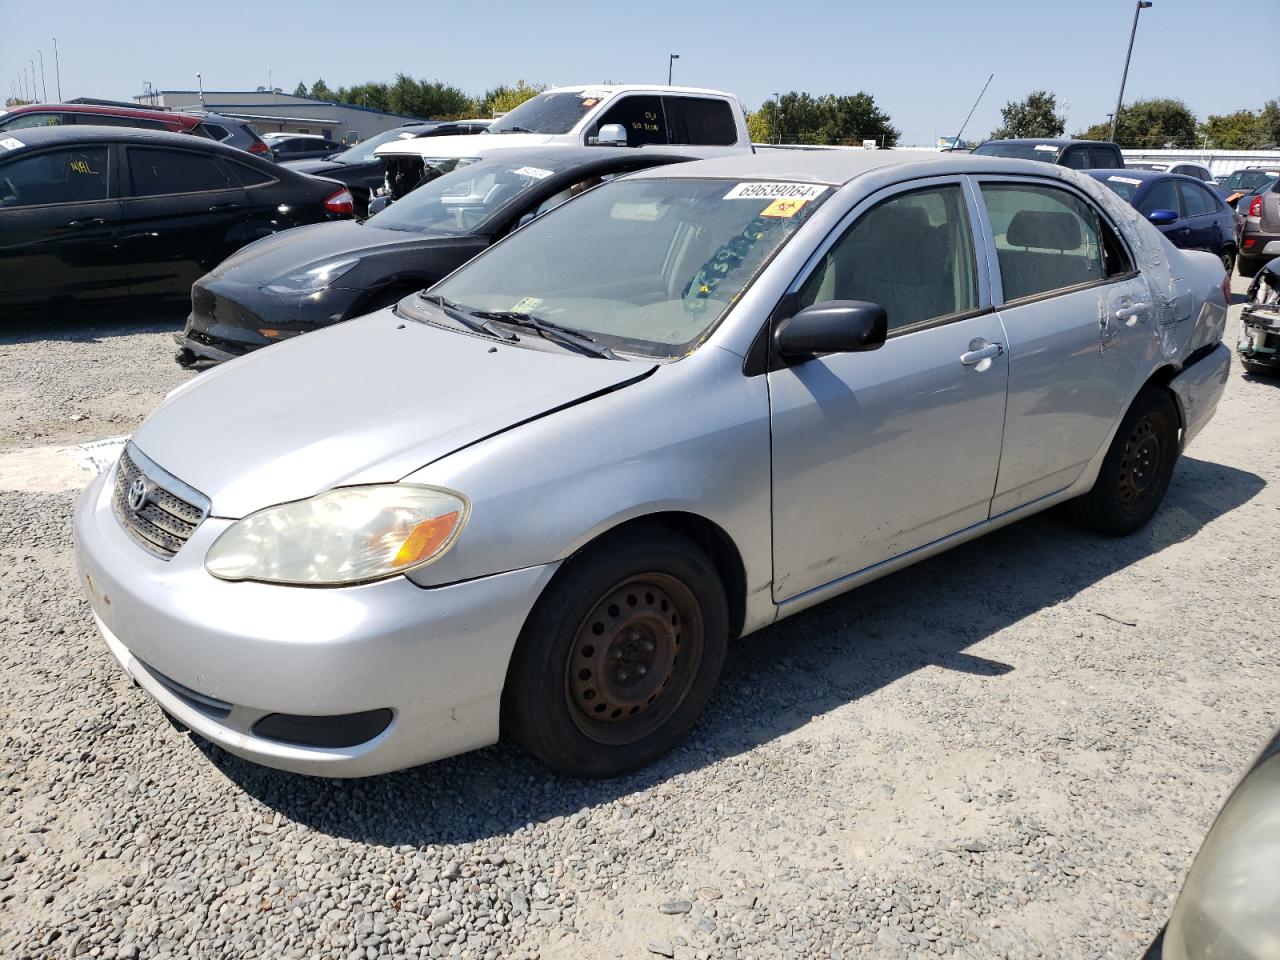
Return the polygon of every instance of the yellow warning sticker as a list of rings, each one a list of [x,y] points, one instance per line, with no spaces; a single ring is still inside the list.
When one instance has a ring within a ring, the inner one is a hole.
[[[532,297],[524,297],[511,308],[513,312],[530,312],[543,302],[540,298]]]
[[[793,216],[808,202],[804,199],[784,199],[780,198],[772,201],[765,209],[761,211],[760,216],[782,218],[789,218]]]

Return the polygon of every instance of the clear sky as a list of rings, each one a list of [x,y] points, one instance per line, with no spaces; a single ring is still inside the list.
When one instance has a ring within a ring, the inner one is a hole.
[[[753,109],[774,92],[849,93],[865,90],[888,112],[907,144],[926,144],[957,130],[990,72],[996,76],[965,133],[981,139],[1000,123],[999,107],[1040,87],[1055,93],[1066,107],[1068,134],[1105,118],[1115,104],[1134,5],[1133,0],[843,0],[816,2],[740,0],[613,0],[609,2],[362,2],[355,0],[189,3],[184,0],[117,2],[0,0],[0,95],[9,96],[15,76],[43,49],[49,99],[56,98],[52,38],[58,37],[63,95],[127,99],[150,81],[157,89],[192,89],[199,70],[207,90],[253,89],[270,81],[287,92],[320,76],[331,86],[390,79],[398,72],[448,82],[475,94],[503,82],[665,82],[669,53],[677,53],[675,83],[726,89]],[[1168,95],[1183,99],[1199,117],[1259,106],[1280,94],[1280,58],[1262,54],[1280,11],[1280,0],[1158,0],[1141,16],[1125,100]],[[1269,25],[1253,35],[1259,47],[1249,52],[1250,22]]]

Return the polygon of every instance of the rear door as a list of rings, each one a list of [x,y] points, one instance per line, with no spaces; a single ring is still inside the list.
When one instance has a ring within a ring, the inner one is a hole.
[[[788,295],[788,316],[803,307],[836,299],[879,302],[888,315],[889,335],[885,345],[870,352],[821,355],[770,371],[775,601],[781,602],[987,520],[999,463],[1009,365],[1002,323],[985,296],[985,263],[974,254],[974,197],[961,177],[921,180],[882,192],[861,204],[815,255]]]
[[[739,135],[733,107],[728,101],[715,98],[684,96],[663,96],[663,102],[671,144],[711,147],[732,147],[737,143]]]
[[[1064,489],[1077,480],[1103,444],[1132,397],[1147,352],[1152,348],[1153,303],[1150,291],[1114,227],[1084,195],[1065,185],[1027,178],[981,177],[979,181],[989,248],[993,250],[993,293],[1007,334],[1010,359],[1009,392],[999,476],[992,505],[993,517]]]
[[[226,165],[212,152],[132,145],[125,146],[125,192],[122,202],[121,245],[130,262],[130,289],[135,295],[167,298],[188,296],[192,284],[235,249],[237,228],[246,215],[247,195]]]
[[[117,243],[121,221],[121,204],[113,188],[113,152],[109,144],[89,144],[20,155],[7,160],[0,152],[0,302],[10,305],[41,305],[74,304],[127,296],[127,275]]]

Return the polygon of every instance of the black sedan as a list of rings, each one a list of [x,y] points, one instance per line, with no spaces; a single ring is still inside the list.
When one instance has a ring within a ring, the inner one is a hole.
[[[403,125],[376,135],[344,151],[319,159],[295,160],[283,159],[281,165],[296,172],[331,178],[347,185],[353,194],[356,216],[366,216],[370,195],[384,184],[384,162],[373,154],[377,147],[397,139],[410,139],[427,136],[456,135],[483,132],[485,121],[448,122],[442,121],[425,121]]]
[[[34,128],[0,134],[0,309],[19,311],[123,300],[185,298],[193,282],[240,247],[282,229],[352,216],[352,198],[344,185],[291,172],[239,150],[203,138],[134,128],[79,126]]]
[[[315,225],[263,240],[235,254],[192,286],[192,311],[179,341],[178,362],[185,366],[205,366],[226,360],[263,346],[379,309],[432,284],[516,228],[606,178],[644,168],[691,159],[626,149],[559,146],[508,150],[453,170],[417,189],[365,222]]]

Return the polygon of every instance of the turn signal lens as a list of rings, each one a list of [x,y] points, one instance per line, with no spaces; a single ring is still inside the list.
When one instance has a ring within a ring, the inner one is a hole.
[[[1263,196],[1259,195],[1252,200],[1248,209],[1248,216],[1253,217],[1260,217],[1262,213]]]
[[[453,532],[459,520],[459,513],[454,511],[439,517],[425,520],[418,523],[404,540],[392,562],[393,567],[400,568],[417,564],[435,554]]]
[[[325,209],[331,212],[346,215],[354,214],[354,203],[352,195],[348,189],[344,188],[327,197],[323,205]]]

